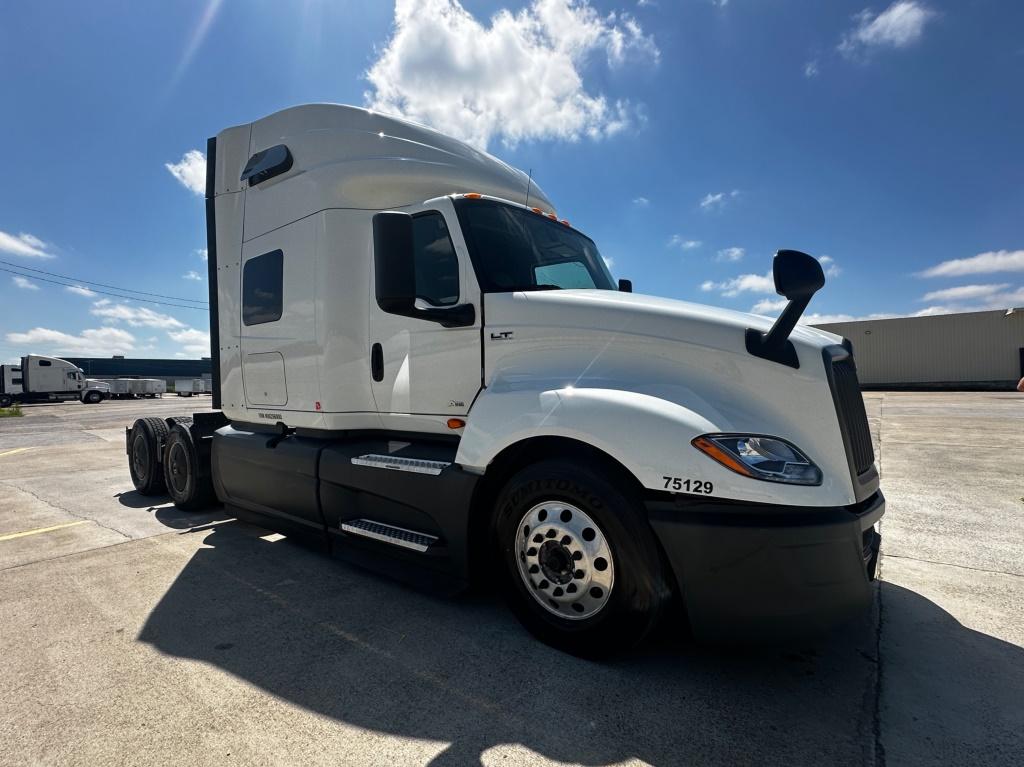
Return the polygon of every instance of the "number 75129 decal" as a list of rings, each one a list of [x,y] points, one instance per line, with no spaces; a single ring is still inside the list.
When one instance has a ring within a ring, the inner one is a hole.
[[[713,486],[712,482],[708,481],[685,479],[678,477],[663,476],[664,484],[664,488],[669,490],[676,491],[691,492],[697,494],[707,494],[709,495],[713,493]]]

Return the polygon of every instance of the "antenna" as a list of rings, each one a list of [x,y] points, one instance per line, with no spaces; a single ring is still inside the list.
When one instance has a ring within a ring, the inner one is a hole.
[[[526,207],[529,208],[529,203],[530,191],[532,183],[532,169],[530,167],[528,177],[528,182],[526,194]]]

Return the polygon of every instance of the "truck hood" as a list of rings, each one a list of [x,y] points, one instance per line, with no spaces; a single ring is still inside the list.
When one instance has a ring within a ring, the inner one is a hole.
[[[646,295],[602,290],[560,290],[487,295],[486,303],[488,328],[504,323],[521,327],[563,328],[568,331],[575,328],[626,336],[635,336],[687,343],[747,356],[745,334],[749,327],[766,333],[775,320],[768,317],[688,302]],[[841,343],[842,337],[814,328],[799,325],[790,336],[801,360],[808,353],[820,362],[823,347]]]
[[[825,488],[791,489],[786,496],[808,505],[852,502],[849,468],[829,379],[832,356],[824,350],[842,342],[841,337],[809,327],[797,327],[790,338],[797,352],[799,369],[755,356],[746,351],[746,329],[769,330],[771,318],[650,296],[598,290],[574,290],[488,294],[484,302],[484,392],[474,407],[489,407],[512,422],[522,435],[543,431],[576,438],[606,451],[656,488],[658,476],[673,473],[659,467],[659,450],[685,463],[689,452],[684,448],[694,436],[711,433],[763,434],[787,439],[811,456],[826,475]],[[726,496],[777,503],[779,489],[772,484],[720,476],[715,487],[733,485]],[[610,417],[615,423],[614,434],[601,437],[597,432]],[[646,456],[631,467],[629,456]],[[629,407],[631,417],[614,416]],[[655,432],[661,433],[661,442],[653,442]],[[645,421],[643,413],[657,415]]]

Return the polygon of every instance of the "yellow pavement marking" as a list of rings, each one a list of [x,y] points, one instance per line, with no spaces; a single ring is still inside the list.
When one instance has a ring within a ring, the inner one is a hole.
[[[19,448],[10,450],[4,452],[0,452],[0,457],[11,455],[19,453],[33,449],[32,447],[23,447]]]
[[[40,528],[26,531],[0,535],[0,541],[4,541],[53,531],[78,525],[87,523],[90,520],[79,520],[76,521],[48,527]]]

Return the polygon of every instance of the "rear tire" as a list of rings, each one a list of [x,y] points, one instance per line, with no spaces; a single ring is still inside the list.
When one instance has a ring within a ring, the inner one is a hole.
[[[599,657],[635,646],[655,628],[672,594],[666,580],[658,545],[637,498],[630,491],[584,465],[552,459],[527,468],[512,477],[499,495],[494,531],[503,588],[511,609],[530,632],[549,645],[581,657]]]
[[[177,508],[188,511],[203,509],[211,506],[217,501],[209,471],[199,472],[201,456],[190,429],[191,419],[179,419],[171,429],[165,447],[163,464],[165,485],[169,494]]]
[[[129,435],[129,467],[133,483],[137,491],[144,496],[161,495],[165,490],[163,474],[159,459],[161,448],[168,435],[167,423],[158,418],[144,418],[136,420]]]

